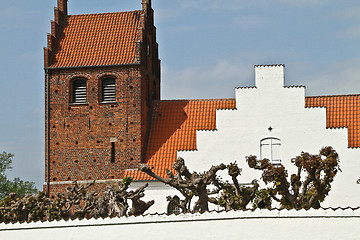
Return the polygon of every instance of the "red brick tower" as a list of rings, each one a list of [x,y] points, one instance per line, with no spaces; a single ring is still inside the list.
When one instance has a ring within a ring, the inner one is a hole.
[[[55,20],[51,22],[51,34],[47,35],[48,45],[44,50],[46,105],[46,178],[44,189],[52,196],[62,190],[74,180],[84,182],[97,180],[97,187],[102,188],[106,182],[116,179],[121,179],[126,169],[137,168],[138,163],[142,161],[145,155],[151,115],[152,101],[160,99],[160,61],[158,57],[158,48],[151,4],[151,0],[142,0],[142,10],[127,12],[79,15],[67,15],[67,0],[58,0],[58,6],[55,10]]]

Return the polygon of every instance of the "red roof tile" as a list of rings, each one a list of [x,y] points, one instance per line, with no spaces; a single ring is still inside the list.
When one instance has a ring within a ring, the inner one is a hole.
[[[310,97],[306,97],[306,107],[326,107],[326,111],[327,125],[328,128],[340,128],[344,127],[348,128],[348,148],[356,148],[360,147],[360,95],[340,95],[338,96],[328,96]]]
[[[50,68],[89,66],[132,64],[137,62],[136,49],[136,42],[139,38],[140,16],[143,11],[133,11],[131,12],[108,13],[100,14],[72,15],[67,17],[67,22],[62,33],[50,66]]]
[[[220,99],[218,100],[187,100],[159,101],[155,103],[148,147],[145,161],[152,169],[157,174],[166,178],[165,169],[172,169],[172,165],[176,159],[178,150],[196,150],[196,130],[216,130],[216,122],[215,109],[235,109],[235,99]],[[336,96],[306,97],[306,107],[327,107],[327,128],[335,128],[348,127],[348,146],[351,148],[360,147],[360,95],[354,95],[348,96]],[[127,170],[124,176],[130,176],[137,180],[154,180],[146,174],[136,170]]]

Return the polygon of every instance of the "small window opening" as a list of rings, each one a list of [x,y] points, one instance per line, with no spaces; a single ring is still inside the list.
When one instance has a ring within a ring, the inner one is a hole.
[[[151,45],[147,44],[147,56],[150,56],[150,46]]]
[[[271,137],[267,137],[269,138],[265,138],[260,141],[260,158],[263,159],[269,159],[272,164],[275,165],[281,165],[281,140],[277,138]]]
[[[102,80],[102,88],[101,101],[104,102],[115,102],[116,100],[116,83],[114,78],[106,78]]]
[[[72,103],[86,103],[87,101],[87,91],[86,80],[82,79],[77,79],[73,81],[72,92]]]
[[[111,162],[114,163],[115,161],[115,142],[111,142]]]

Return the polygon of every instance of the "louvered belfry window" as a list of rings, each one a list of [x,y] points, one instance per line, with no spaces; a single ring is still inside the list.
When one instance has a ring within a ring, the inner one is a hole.
[[[116,100],[116,88],[115,79],[113,78],[106,78],[102,80],[102,97],[101,101],[104,102],[115,102]]]
[[[72,102],[75,103],[87,103],[87,93],[86,80],[82,79],[77,79],[73,81],[73,93]]]

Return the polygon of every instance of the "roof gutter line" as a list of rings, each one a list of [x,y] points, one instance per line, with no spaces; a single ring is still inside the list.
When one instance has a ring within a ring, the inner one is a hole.
[[[74,69],[89,68],[93,68],[110,67],[131,66],[137,66],[142,64],[140,63],[131,63],[127,64],[122,64],[104,65],[100,65],[84,66],[80,66],[62,67],[54,67],[56,68],[50,67],[44,68],[45,71],[50,70],[57,70]]]

